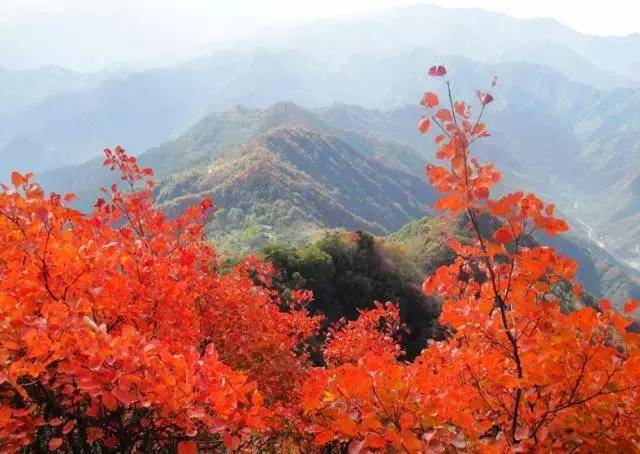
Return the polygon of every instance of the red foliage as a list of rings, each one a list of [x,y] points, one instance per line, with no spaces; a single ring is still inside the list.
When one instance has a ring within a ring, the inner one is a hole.
[[[0,363],[0,447],[4,451],[32,444],[47,444],[52,449],[87,449],[93,445],[106,449],[126,446],[144,451],[173,446],[182,439],[206,440],[209,445],[241,446],[252,436],[264,433],[276,407],[262,402],[264,398],[279,399],[279,406],[287,406],[285,397],[299,384],[307,359],[297,346],[315,331],[317,321],[299,306],[283,312],[276,297],[262,285],[253,283],[256,275],[269,273],[257,260],[245,261],[223,276],[217,273],[216,253],[206,244],[203,227],[214,207],[209,199],[187,210],[181,217],[169,220],[152,206],[150,170],[138,168],[135,160],[120,148],[106,151],[105,165],[119,169],[129,192],[121,192],[115,184],[88,217],[68,207],[57,193],[47,197],[28,175],[12,174],[13,188],[6,188],[0,196]]]
[[[436,106],[439,104],[439,100],[438,95],[432,92],[426,92],[423,97],[421,104],[426,107],[431,108]]]
[[[441,65],[437,66],[432,66],[429,70],[428,72],[429,76],[434,77],[441,77],[446,76],[447,72],[445,67]]]
[[[387,450],[414,452],[474,451],[631,452],[640,449],[640,431],[635,421],[640,417],[639,372],[640,337],[625,330],[631,321],[611,308],[605,301],[601,313],[587,307],[566,313],[561,310],[562,299],[581,298],[580,287],[574,284],[576,265],[550,248],[537,245],[531,234],[539,230],[551,235],[568,230],[565,222],[553,216],[554,206],[545,204],[533,194],[513,193],[494,199],[489,194],[501,175],[490,165],[482,165],[469,153],[472,143],[488,134],[481,120],[492,95],[478,91],[481,110],[474,122],[470,122],[470,106],[452,99],[449,81],[445,79],[451,109],[439,109],[430,118],[442,132],[435,140],[439,147],[437,154],[448,166],[427,165],[429,180],[442,196],[435,207],[449,214],[453,223],[463,218],[472,237],[467,242],[449,241],[458,258],[425,279],[424,292],[438,295],[444,303],[440,322],[449,326],[454,333],[449,340],[431,345],[410,365],[389,353],[367,353],[317,372],[306,385],[303,407],[315,417],[311,428],[320,446],[331,441],[349,443],[350,451]],[[444,78],[446,69],[434,66],[428,74]],[[638,307],[634,301],[625,306],[629,313]]]
[[[370,353],[380,356],[400,357],[403,353],[397,342],[397,338],[403,328],[400,319],[399,310],[397,306],[389,302],[384,305],[376,301],[372,310],[361,311],[357,320],[348,322],[342,321],[330,328],[324,348],[324,357],[328,364],[335,366],[347,363],[357,363],[359,359]]]

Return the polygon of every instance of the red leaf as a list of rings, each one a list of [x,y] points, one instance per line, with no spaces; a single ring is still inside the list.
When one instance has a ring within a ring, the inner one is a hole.
[[[26,179],[19,172],[15,171],[14,170],[11,174],[11,178],[12,184],[16,187],[18,187],[26,183]]]
[[[629,313],[634,312],[639,306],[640,308],[640,303],[636,300],[631,300],[626,303],[624,307],[624,311],[625,313]]]
[[[440,65],[438,66],[432,66],[429,70],[428,74],[432,77],[441,77],[447,74],[446,68],[444,66]]]
[[[442,121],[452,121],[453,117],[451,113],[448,109],[440,109],[436,114],[436,118],[437,118]]]
[[[75,420],[69,420],[64,426],[62,430],[62,433],[66,435],[67,434],[72,431],[75,426]]]
[[[429,118],[425,116],[420,120],[418,124],[418,128],[421,133],[425,133],[429,131],[431,124],[431,122]]]
[[[102,401],[104,406],[110,411],[115,411],[118,407],[118,400],[110,393],[106,393],[102,395]]]
[[[479,187],[476,191],[476,196],[481,199],[485,199],[489,197],[489,189],[486,187]]]
[[[492,102],[494,98],[491,94],[484,92],[480,91],[476,91],[476,95],[480,101],[483,106],[488,104]]]
[[[192,441],[185,441],[178,443],[178,454],[197,454],[198,452],[198,446],[196,442]]]
[[[431,108],[437,106],[439,103],[439,99],[437,95],[435,93],[431,92],[426,92],[423,97],[421,103],[423,105],[426,107]]]
[[[602,299],[600,302],[600,308],[604,311],[611,311],[612,309],[612,305],[610,301],[606,299]]]
[[[49,441],[48,446],[49,450],[54,451],[58,449],[63,444],[63,440],[60,438],[53,438]]]
[[[120,388],[117,388],[112,391],[112,394],[121,402],[127,406],[131,404],[132,402],[136,400],[136,396],[132,393],[128,391],[119,389]]]
[[[239,437],[233,436],[228,432],[223,433],[223,441],[228,450],[229,450],[233,451],[237,449],[240,443]]]
[[[469,106],[463,102],[455,101],[454,106],[454,108],[457,114],[465,118],[469,118]]]
[[[215,207],[214,206],[212,199],[208,197],[208,198],[203,199],[201,202],[201,208],[204,210],[211,208]]]
[[[512,240],[513,238],[512,233],[505,227],[500,227],[494,234],[494,238],[500,243],[505,244]]]

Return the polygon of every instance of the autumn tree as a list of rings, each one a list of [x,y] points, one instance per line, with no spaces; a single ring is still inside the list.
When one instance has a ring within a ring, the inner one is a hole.
[[[302,342],[314,331],[318,318],[309,316],[301,303],[291,302],[286,313],[270,290],[256,280],[267,279],[269,270],[249,258],[224,275],[218,273],[217,256],[204,237],[204,225],[215,208],[209,199],[171,220],[153,207],[151,169],[139,169],[135,159],[119,148],[106,151],[105,165],[121,173],[123,190],[117,184],[105,190],[89,216],[67,206],[73,195],[45,194],[29,174],[12,173],[12,187],[4,187],[0,199],[0,450],[67,450],[75,452],[156,451],[179,447],[186,452],[198,446],[215,449],[247,447],[278,425],[279,414],[291,405],[307,364]]]
[[[576,264],[535,240],[535,231],[553,235],[567,230],[567,223],[554,216],[554,205],[544,203],[533,194],[518,192],[491,197],[500,176],[492,164],[482,164],[470,153],[473,143],[489,135],[482,119],[494,96],[478,90],[479,114],[473,119],[470,105],[453,99],[445,67],[433,66],[428,75],[443,81],[445,106],[436,92],[427,92],[421,102],[430,112],[417,123],[421,133],[436,128],[437,157],[447,162],[445,166],[428,165],[426,170],[429,180],[443,197],[435,205],[453,223],[464,222],[470,240],[448,239],[457,258],[424,280],[424,293],[438,295],[442,301],[441,321],[453,332],[448,341],[433,343],[411,364],[403,363],[393,353],[363,354],[357,361],[326,368],[307,383],[303,407],[316,415],[316,423],[312,428],[317,444],[344,443],[354,452],[390,449],[409,452],[442,452],[446,450],[501,451],[631,452],[640,449],[638,375],[640,364],[640,337],[627,331],[630,319],[612,309],[610,302],[603,300],[598,311],[587,307],[568,313],[561,311],[562,298],[582,299],[582,290],[574,282]],[[360,342],[371,337],[363,327],[359,334],[347,336]],[[632,300],[624,308],[630,314],[639,304]]]

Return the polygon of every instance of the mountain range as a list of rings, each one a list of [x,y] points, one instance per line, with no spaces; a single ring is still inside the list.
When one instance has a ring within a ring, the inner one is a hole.
[[[320,109],[308,110],[290,102],[281,102],[264,109],[236,108],[204,117],[180,136],[137,156],[142,165],[155,165],[160,183],[156,190],[156,200],[170,216],[205,197],[211,197],[220,209],[208,227],[210,237],[221,251],[233,254],[255,251],[269,242],[302,246],[333,229],[361,230],[384,236],[392,234],[426,215],[433,217],[432,205],[437,196],[424,178],[424,166],[431,158],[427,151],[370,128],[378,122],[388,125],[414,114],[414,108],[401,109],[391,114],[342,104]],[[609,295],[616,303],[632,297],[640,297],[640,276],[590,240],[574,235],[570,237],[543,239],[580,263],[579,281],[595,296]],[[40,179],[44,186],[58,191],[71,190],[79,194],[80,207],[89,208],[97,194],[97,187],[111,184],[115,176],[101,166],[101,159],[43,174]],[[425,242],[441,241],[438,250],[443,248],[442,239],[427,234]]]
[[[400,228],[406,223],[429,212],[436,198],[433,190],[419,178],[405,171],[388,167],[381,161],[366,157],[338,136],[325,134],[295,126],[282,126],[274,129],[254,140],[215,159],[209,165],[172,176],[161,185],[157,200],[171,213],[210,194],[221,208],[211,224],[210,233],[218,245],[232,245],[234,250],[253,249],[267,242],[287,242],[295,244],[309,239],[314,230],[339,227],[351,230],[364,230],[377,234],[385,234]]]
[[[503,192],[517,187],[536,192],[556,203],[573,228],[572,244],[598,264],[607,288],[631,288],[635,277],[627,265],[640,268],[640,35],[601,37],[580,34],[552,19],[523,20],[475,9],[448,9],[425,4],[356,17],[317,21],[280,36],[267,36],[256,46],[224,50],[178,65],[129,73],[80,74],[52,66],[23,73],[0,68],[0,172],[7,176],[10,170],[35,171],[48,190],[78,192],[82,206],[89,206],[97,187],[109,183],[110,177],[100,166],[101,149],[120,143],[157,171],[159,200],[170,210],[203,193],[214,193],[223,205],[212,235],[226,244],[240,247],[268,240],[299,237],[291,234],[337,227],[369,230],[382,236],[427,213],[434,196],[424,182],[423,165],[434,160],[434,148],[414,127],[423,112],[417,102],[425,89],[435,89],[443,97],[443,87],[426,78],[426,70],[432,63],[445,63],[455,87],[454,96],[472,100],[476,89],[485,89],[495,74],[500,80],[486,118],[492,136],[478,145],[476,153],[484,161],[495,161],[504,174]],[[627,284],[612,283],[618,271]],[[308,197],[309,207],[299,202]]]

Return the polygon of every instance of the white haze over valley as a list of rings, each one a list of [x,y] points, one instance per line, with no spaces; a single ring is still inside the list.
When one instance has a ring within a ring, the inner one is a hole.
[[[419,3],[414,0],[199,0],[3,0],[0,4],[0,66],[17,69],[54,65],[79,71],[107,71],[162,66],[184,61],[220,47],[237,46],[239,41],[248,46],[263,42],[257,36],[272,35],[320,19],[336,16],[354,16]],[[640,32],[640,2],[632,0],[597,1],[593,0],[437,0],[429,3],[446,7],[486,9],[519,18],[551,17],[582,33],[621,36]]]

